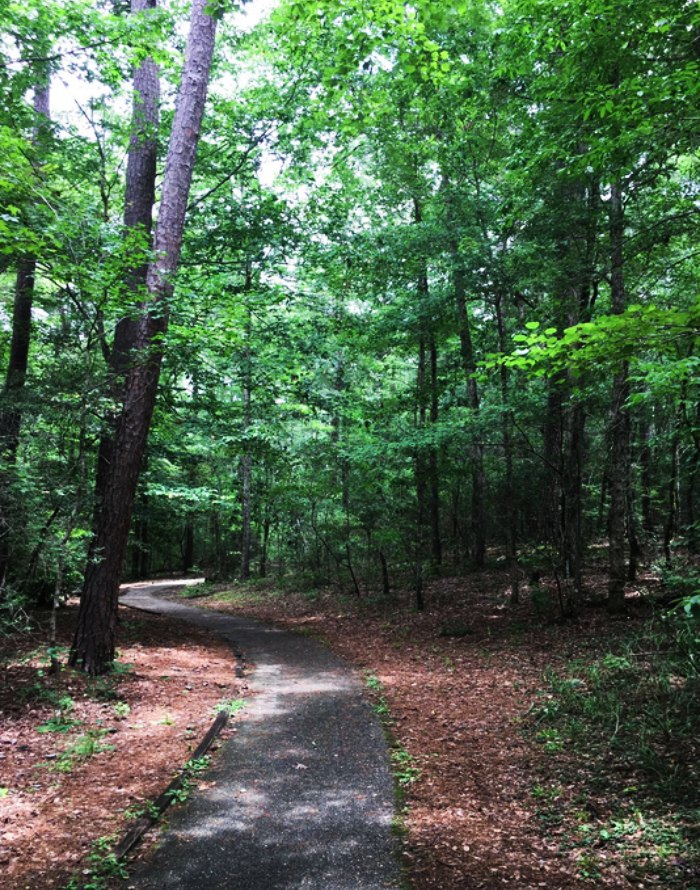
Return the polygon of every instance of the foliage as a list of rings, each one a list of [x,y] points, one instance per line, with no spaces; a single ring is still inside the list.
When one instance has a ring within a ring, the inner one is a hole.
[[[533,795],[540,801],[542,824],[566,825],[562,844],[580,851],[581,869],[605,871],[604,852],[609,846],[621,850],[632,873],[638,877],[655,875],[668,886],[686,886],[673,857],[692,863],[700,856],[691,830],[698,805],[698,696],[700,692],[698,665],[700,638],[697,617],[680,612],[657,619],[620,649],[588,663],[572,661],[564,672],[548,672],[548,686],[529,718],[529,729],[554,759],[553,770],[563,783],[577,790],[574,798],[542,785]],[[609,815],[595,806],[587,809],[583,801],[611,801],[613,810]]]

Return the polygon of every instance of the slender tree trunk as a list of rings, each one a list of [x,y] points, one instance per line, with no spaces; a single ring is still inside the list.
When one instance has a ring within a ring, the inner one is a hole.
[[[112,400],[117,404],[123,403],[125,378],[136,342],[138,307],[142,308],[146,299],[147,256],[151,246],[152,217],[155,195],[158,142],[160,88],[158,67],[151,58],[146,58],[134,72],[131,132],[126,174],[124,224],[126,236],[132,242],[132,252],[142,259],[126,270],[124,278],[127,306],[115,329],[113,344],[108,356]],[[112,412],[107,419],[107,428],[100,439],[95,486],[95,523],[98,522],[110,469],[119,414]],[[139,14],[156,8],[156,0],[131,0],[131,14]]]
[[[387,560],[384,551],[380,550],[378,553],[381,567],[382,585],[382,591],[384,596],[387,597],[391,594],[391,590],[390,579]]]
[[[421,259],[417,279],[417,293],[419,304],[419,365],[417,385],[417,402],[419,407],[420,429],[426,429],[428,417],[432,426],[438,421],[438,358],[429,305],[430,294],[427,264]],[[416,462],[417,474],[421,476],[420,484],[422,501],[419,507],[422,522],[428,519],[430,539],[430,559],[434,568],[442,564],[442,546],[440,525],[439,454],[434,444],[420,447]],[[420,225],[423,220],[420,200],[414,196],[414,224]],[[421,530],[421,540],[426,536]],[[421,562],[425,554],[421,553]]]
[[[9,472],[16,462],[22,418],[21,401],[25,386],[31,335],[31,319],[34,296],[37,261],[35,256],[28,255],[19,260],[16,273],[10,353],[0,412],[0,591],[4,588],[10,559],[11,507],[8,491],[10,478]],[[34,93],[34,108],[36,119],[32,140],[35,147],[40,145],[50,120],[50,85],[47,74],[38,78]]]
[[[472,411],[473,421],[477,422],[480,411],[480,400],[476,376],[476,362],[467,307],[465,276],[457,252],[457,246],[453,244],[453,284],[460,342],[460,351],[462,367],[466,379],[467,405]],[[470,452],[472,471],[471,529],[472,557],[475,568],[483,568],[485,561],[486,540],[485,535],[485,497],[486,481],[484,463],[484,448],[477,431],[473,431]]]
[[[266,508],[263,524],[263,530],[260,554],[259,572],[260,578],[265,578],[267,575],[269,541],[271,525],[271,520]]]
[[[640,435],[641,445],[639,455],[641,478],[641,503],[642,529],[645,541],[648,545],[654,533],[654,526],[652,508],[652,454],[651,450],[652,428],[648,422],[642,421],[640,428]]]
[[[679,448],[681,435],[681,409],[674,421],[674,425],[671,443],[671,468],[668,481],[667,508],[664,529],[663,548],[666,564],[670,566],[672,559],[671,544],[677,531],[678,517],[678,500],[677,493],[679,469]]]
[[[425,449],[420,445],[415,449],[414,462],[414,471],[416,498],[416,523],[414,584],[417,611],[424,611],[423,586],[423,565],[425,554],[425,520],[427,512]],[[419,337],[419,346],[418,363],[416,379],[416,427],[421,430],[425,429],[427,412],[424,398],[426,374],[426,347],[422,332]]]
[[[188,516],[186,520],[183,537],[182,560],[182,568],[184,575],[191,570],[194,563],[194,525],[192,516]]]
[[[440,495],[438,450],[435,445],[431,445],[428,457],[429,505],[431,540],[431,559],[435,567],[442,565],[442,545],[440,523]],[[434,336],[432,331],[429,338],[430,392],[430,420],[432,426],[438,422],[438,400],[437,349]]]
[[[628,365],[623,361],[619,366],[614,379],[610,434],[611,448],[609,467],[609,494],[610,500],[609,523],[609,565],[608,610],[612,613],[622,612],[625,607],[625,583],[627,575],[626,558],[626,544],[627,484],[629,453],[630,427],[627,403],[629,394]],[[614,314],[621,314],[626,308],[623,249],[624,229],[623,195],[621,181],[617,180],[612,186],[610,204],[611,270],[611,290],[612,310]]]
[[[134,339],[136,352],[126,379],[124,404],[118,427],[95,536],[94,561],[87,566],[76,632],[70,658],[71,664],[80,666],[91,674],[99,674],[108,669],[114,659],[119,585],[140,465],[146,443],[156,396],[162,355],[162,338],[167,329],[168,307],[179,262],[186,211],[196,150],[206,97],[216,30],[216,18],[208,0],[193,0],[190,30],[165,169],[159,215],[154,242],[155,260],[148,266],[147,283],[149,306],[139,319]]]
[[[570,580],[574,595],[566,604],[566,610],[574,614],[579,608],[582,592],[583,537],[582,522],[583,511],[582,500],[583,474],[585,450],[585,412],[583,406],[577,401],[570,409],[567,434],[566,463],[566,470],[563,476],[563,558],[566,577]]]
[[[502,407],[502,444],[506,471],[504,491],[504,512],[506,539],[506,560],[511,578],[511,602],[515,604],[519,603],[519,571],[517,557],[517,529],[518,513],[515,502],[515,492],[513,474],[513,461],[511,419],[509,400],[509,381],[507,368],[502,364],[499,370]],[[501,296],[497,293],[495,302],[498,334],[499,352],[506,354],[506,330]]]
[[[691,434],[693,442],[693,449],[688,459],[688,467],[685,497],[687,532],[687,545],[690,553],[695,555],[698,551],[698,544],[699,532],[696,515],[696,490],[698,479],[700,475],[700,402],[696,407],[696,414],[693,426],[691,421]]]
[[[252,421],[251,408],[252,390],[251,367],[251,352],[250,345],[252,322],[252,314],[249,308],[246,324],[246,344],[243,355],[243,426],[245,438],[241,460],[242,510],[241,553],[240,576],[241,580],[248,580],[251,572],[252,527],[252,489],[253,459],[247,437]],[[246,291],[250,290],[252,286],[249,264],[246,269]]]

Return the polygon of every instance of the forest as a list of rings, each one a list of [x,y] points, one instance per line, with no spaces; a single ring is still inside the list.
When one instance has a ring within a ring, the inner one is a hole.
[[[407,613],[430,611],[432,584],[451,578],[498,580],[505,607],[524,607],[564,628],[597,607],[607,625],[624,619],[647,581],[658,604],[695,629],[688,663],[697,685],[697,606],[700,602],[700,247],[700,7],[690,0],[371,0],[191,1],[161,0],[0,0],[0,374],[0,630],[6,636],[30,623],[32,611],[81,595],[67,661],[93,677],[110,671],[119,642],[118,595],[122,580],[201,574],[210,582],[275,582],[299,593],[333,589],[349,601],[390,603]]]

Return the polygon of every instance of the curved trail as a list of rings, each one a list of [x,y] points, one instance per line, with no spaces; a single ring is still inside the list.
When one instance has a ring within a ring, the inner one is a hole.
[[[308,890],[376,890],[401,887],[396,844],[392,835],[393,793],[387,748],[378,719],[364,700],[360,684],[343,662],[310,639],[247,619],[203,610],[158,598],[153,593],[183,585],[165,581],[161,584],[131,585],[120,600],[125,604],[174,617],[214,631],[256,666],[247,679],[251,695],[236,735],[225,743],[216,766],[206,774],[213,786],[195,793],[185,806],[171,812],[170,825],[153,856],[131,876],[127,885],[142,890],[167,887],[171,890]]]

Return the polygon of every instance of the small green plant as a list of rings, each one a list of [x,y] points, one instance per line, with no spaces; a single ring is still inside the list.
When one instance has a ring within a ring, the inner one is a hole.
[[[183,775],[181,782],[175,787],[168,790],[166,794],[171,803],[183,803],[188,800],[192,790],[192,783],[187,775]]]
[[[245,708],[246,704],[245,700],[241,699],[229,699],[221,702],[216,706],[215,711],[218,712],[224,711],[230,717],[242,709]]]
[[[388,703],[385,697],[382,695],[374,705],[374,709],[377,715],[383,718],[390,716],[390,711]]]
[[[74,768],[76,764],[102,752],[114,750],[114,746],[104,744],[100,741],[108,731],[103,729],[94,729],[86,732],[64,750],[50,767],[51,771],[64,773],[69,772]]]
[[[76,726],[80,725],[81,721],[70,719],[67,715],[74,709],[75,704],[71,696],[63,695],[56,700],[57,711],[55,715],[48,720],[36,727],[38,733],[66,733]]]
[[[174,725],[176,721],[168,712],[158,721],[159,724],[169,726]]]
[[[209,767],[211,760],[210,755],[205,755],[199,758],[189,760],[184,767],[186,771],[195,773],[204,771]]]
[[[214,592],[214,584],[209,581],[205,581],[198,584],[188,585],[181,590],[178,595],[184,599],[193,599],[211,596]]]
[[[372,672],[366,671],[363,675],[363,680],[367,688],[373,693],[374,700],[372,706],[375,712],[380,718],[385,719],[390,716],[390,711],[388,702],[384,695],[379,695],[382,691],[382,684],[378,677]]]
[[[420,778],[421,770],[415,766],[415,760],[413,756],[400,745],[397,745],[391,753],[391,759],[396,780],[401,788],[406,789]]]
[[[531,792],[533,797],[537,800],[550,801],[557,800],[561,795],[561,786],[544,786],[536,783],[532,788]]]
[[[554,728],[546,728],[539,731],[536,735],[537,740],[543,743],[543,748],[546,753],[551,754],[557,753],[563,750],[564,746],[560,732]]]
[[[102,837],[93,842],[88,858],[89,868],[87,877],[79,882],[74,878],[68,886],[67,890],[79,887],[83,890],[105,890],[114,879],[124,880],[129,876],[124,864],[115,854],[111,848],[114,842],[114,837]]]
[[[118,701],[113,705],[113,709],[115,716],[119,719],[124,719],[131,713],[131,709],[128,703],[122,701]]]
[[[363,676],[364,682],[366,686],[370,691],[375,692],[380,692],[382,688],[381,682],[376,675],[370,672],[365,672]]]

